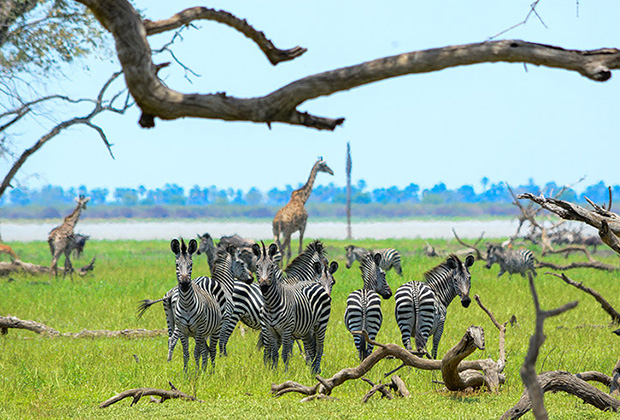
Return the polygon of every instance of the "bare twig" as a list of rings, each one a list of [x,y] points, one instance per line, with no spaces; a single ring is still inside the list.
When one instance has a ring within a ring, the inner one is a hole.
[[[169,391],[153,388],[137,388],[124,391],[105,401],[100,404],[100,408],[105,408],[122,400],[129,397],[133,397],[132,403],[129,405],[132,406],[138,402],[143,396],[154,395],[160,397],[159,403],[163,403],[165,400],[178,398],[190,401],[203,402],[195,397],[178,390],[170,383],[172,390]]]
[[[452,228],[452,231],[457,241],[462,245],[474,251],[477,260],[485,261],[485,259],[482,255],[481,251],[477,248],[478,243],[480,243],[484,236],[484,232],[482,232],[480,236],[477,240],[474,245],[471,245],[466,243],[460,239],[456,232],[454,228]]]

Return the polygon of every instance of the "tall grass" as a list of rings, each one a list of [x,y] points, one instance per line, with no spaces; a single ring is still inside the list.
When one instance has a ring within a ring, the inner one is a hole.
[[[411,398],[389,401],[374,397],[365,405],[360,400],[370,387],[363,381],[351,381],[335,389],[332,395],[339,400],[300,404],[301,395],[290,394],[276,399],[269,392],[271,383],[291,380],[312,386],[316,382],[296,349],[288,370],[264,368],[261,352],[256,350],[257,333],[247,329],[243,337],[237,328],[229,341],[229,357],[216,359],[215,368],[198,373],[191,362],[188,374],[182,371],[182,353],[179,346],[171,362],[167,364],[167,336],[139,339],[114,338],[82,339],[40,337],[31,332],[12,330],[0,339],[0,418],[186,418],[192,416],[223,418],[414,418],[496,418],[517,402],[523,390],[519,372],[534,325],[533,305],[527,281],[519,276],[497,278],[498,266],[488,271],[480,261],[472,267],[472,296],[477,293],[501,323],[515,314],[519,326],[508,327],[506,339],[507,353],[506,383],[497,395],[482,391],[470,394],[442,392],[440,373],[405,368],[399,372],[412,394]],[[173,257],[167,241],[88,241],[84,258],[73,265],[84,265],[94,256],[98,257],[93,274],[67,279],[16,275],[0,279],[0,314],[39,321],[64,332],[100,329],[116,330],[130,328],[165,329],[165,318],[161,306],[152,307],[141,320],[136,318],[137,303],[140,299],[161,297],[175,282]],[[572,300],[580,300],[577,308],[545,323],[546,340],[537,367],[538,371],[563,369],[574,373],[596,369],[609,374],[619,355],[620,339],[611,333],[610,318],[592,298],[540,270],[536,282],[543,308],[554,308]],[[343,323],[346,296],[362,284],[357,262],[349,271],[344,267],[344,241],[325,241],[331,259],[339,261],[321,376],[326,377],[358,363],[352,338]],[[490,320],[474,302],[467,310],[456,301],[449,307],[446,327],[439,349],[440,356],[460,339],[469,325],[480,325],[486,330],[486,351],[476,351],[470,358],[498,357],[498,335]],[[388,281],[394,290],[404,282],[422,278],[422,274],[443,260],[422,255],[423,240],[360,241],[358,245],[375,248],[393,246],[402,252],[404,277],[388,272]],[[146,397],[133,407],[128,399],[102,410],[98,404],[123,390],[140,387],[169,388],[168,381],[183,391],[197,396],[203,403],[174,400],[151,405]],[[552,418],[616,418],[616,414],[603,413],[571,396],[560,394],[546,394],[545,401]],[[620,274],[583,269],[570,271],[567,275],[603,293],[615,308],[620,308]],[[46,242],[10,243],[24,261],[48,265],[50,258]],[[394,300],[383,301],[384,323],[378,341],[400,343],[400,334],[394,318]],[[377,383],[385,373],[400,365],[396,360],[383,360],[367,376]],[[207,258],[195,256],[194,275],[208,274]],[[430,242],[439,248],[458,245],[440,240]],[[610,255],[598,258],[615,264],[617,257]],[[555,256],[555,263],[565,263],[564,257]]]

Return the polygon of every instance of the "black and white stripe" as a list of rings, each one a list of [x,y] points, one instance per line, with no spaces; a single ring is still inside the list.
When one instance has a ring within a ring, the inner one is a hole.
[[[460,296],[461,302],[464,307],[468,307],[471,301],[469,294],[471,283],[471,276],[468,269],[473,265],[474,259],[472,255],[467,256],[464,263],[455,255],[450,255],[446,261],[424,274],[425,282],[408,282],[399,287],[395,295],[395,314],[397,323],[401,332],[403,345],[411,351],[411,334],[415,334],[416,351],[424,352],[429,337],[433,334],[433,343],[432,358],[436,358],[440,339],[443,332],[448,306],[456,296]]]
[[[276,244],[271,244],[267,252],[263,243],[262,248],[257,244],[252,248],[258,259],[257,264],[257,278],[264,298],[263,319],[263,333],[265,342],[264,361],[274,367],[278,364],[280,347],[282,347],[282,359],[286,367],[292,351],[293,341],[300,338],[303,342],[306,361],[314,373],[319,373],[326,331],[331,309],[331,298],[323,286],[317,282],[309,281],[298,282],[294,284],[288,284],[283,281],[283,273],[272,259],[277,249]],[[315,266],[320,267],[320,263]]]
[[[346,254],[346,268],[349,269],[356,260],[361,261],[366,254],[370,254],[379,253],[381,256],[381,261],[380,266],[386,272],[393,268],[398,275],[402,276],[401,258],[400,254],[397,250],[390,248],[375,250],[371,250],[351,245],[345,246]]]
[[[197,367],[200,368],[200,360],[202,356],[202,367],[206,368],[207,356],[211,358],[211,362],[214,366],[221,325],[221,315],[219,305],[211,295],[200,288],[191,280],[192,266],[192,254],[196,251],[197,245],[196,240],[191,240],[187,248],[184,242],[173,239],[171,243],[171,248],[176,258],[176,273],[178,284],[178,299],[173,303],[174,323],[174,331],[173,336],[178,337],[181,341],[183,348],[184,370],[187,370],[189,355],[189,337],[194,337],[196,344],[194,354]],[[169,349],[168,361],[171,357],[173,351]],[[207,347],[207,338],[211,339]]]
[[[364,287],[349,294],[344,317],[346,327],[351,332],[365,330],[370,338],[374,341],[381,327],[383,318],[381,307],[381,297],[384,299],[389,299],[393,293],[386,281],[385,272],[380,266],[381,254],[377,253],[375,254],[367,254],[361,259],[360,266]],[[373,346],[366,342],[365,338],[359,334],[354,334],[354,342],[358,352],[360,360],[363,360],[372,353]]]
[[[486,268],[490,269],[494,263],[499,264],[500,268],[498,275],[500,278],[506,271],[511,275],[518,272],[523,278],[529,270],[533,276],[537,275],[535,268],[536,259],[530,250],[526,249],[514,250],[504,248],[500,245],[492,244],[487,244],[487,261]]]

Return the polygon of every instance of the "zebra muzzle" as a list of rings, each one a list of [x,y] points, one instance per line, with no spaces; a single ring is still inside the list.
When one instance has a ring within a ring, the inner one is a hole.
[[[466,296],[462,298],[461,301],[463,307],[468,308],[471,302],[471,300],[469,296]]]

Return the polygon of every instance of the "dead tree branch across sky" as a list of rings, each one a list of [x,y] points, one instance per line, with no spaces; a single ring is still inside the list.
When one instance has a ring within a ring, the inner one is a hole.
[[[115,38],[116,50],[124,72],[128,88],[142,112],[139,124],[143,127],[153,127],[155,117],[168,120],[187,117],[268,123],[277,122],[326,130],[333,130],[344,122],[344,118],[329,118],[312,115],[296,108],[306,101],[375,82],[403,75],[434,72],[447,68],[491,62],[524,63],[574,71],[594,81],[607,81],[611,76],[611,71],[620,68],[620,49],[606,48],[587,51],[572,50],[518,40],[500,40],[417,51],[383,58],[304,77],[261,97],[247,98],[234,98],[223,93],[209,94],[185,94],[169,88],[158,78],[157,73],[162,66],[153,63],[151,49],[146,36],[175,29],[199,19],[214,20],[236,29],[255,42],[273,64],[299,57],[306,50],[300,46],[284,50],[276,49],[262,32],[256,30],[246,21],[236,17],[227,12],[200,7],[183,10],[169,19],[158,21],[143,21],[128,0],[76,0],[89,8],[100,22]]]

